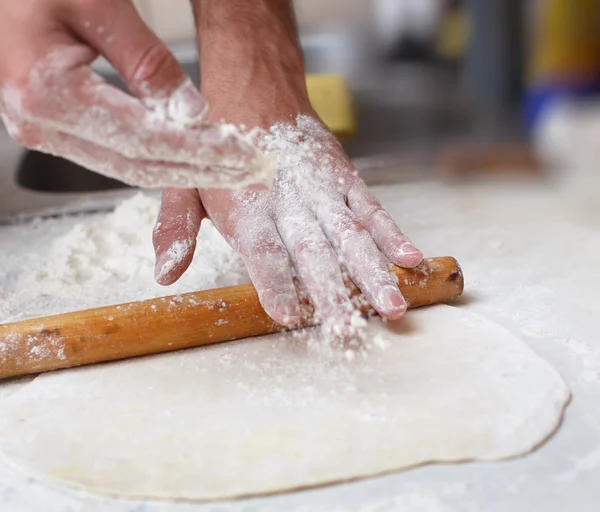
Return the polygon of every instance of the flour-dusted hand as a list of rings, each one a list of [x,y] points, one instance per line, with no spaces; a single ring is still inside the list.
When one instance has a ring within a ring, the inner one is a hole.
[[[422,261],[422,254],[400,231],[391,217],[371,194],[352,166],[342,147],[331,132],[325,128],[311,107],[307,92],[302,55],[298,46],[290,3],[279,0],[256,0],[250,5],[244,0],[223,0],[216,2],[193,0],[199,29],[203,92],[211,104],[210,118],[263,129],[263,133],[256,144],[277,160],[277,174],[272,189],[235,191],[204,189],[195,194],[191,191],[165,190],[154,239],[157,258],[156,279],[163,284],[170,284],[181,276],[193,258],[195,241],[200,222],[207,215],[232,246],[243,258],[264,308],[275,321],[285,325],[295,325],[302,315],[293,279],[295,274],[315,306],[317,319],[350,334],[353,308],[344,285],[343,273],[347,272],[373,307],[385,318],[399,318],[406,310],[406,303],[388,267],[389,262],[405,267],[414,267]]]
[[[0,18],[0,115],[11,135],[25,146],[67,158],[93,170],[133,185],[149,187],[162,186],[192,187],[203,186],[239,186],[269,182],[272,177],[268,164],[251,143],[250,137],[241,134],[233,127],[204,123],[208,105],[167,48],[144,23],[130,0],[1,0],[2,14]],[[104,56],[114,67],[129,89],[130,94],[121,91],[104,81],[90,66],[99,55]]]
[[[241,191],[205,190],[196,195],[191,191],[166,190],[163,196],[163,204],[155,235],[157,255],[156,277],[159,282],[168,284],[178,279],[192,260],[195,241],[200,222],[207,213],[226,239],[243,258],[265,309],[275,320],[285,325],[294,325],[300,320],[300,307],[293,280],[295,273],[315,305],[318,319],[323,322],[335,321],[335,326],[350,321],[353,308],[343,282],[343,271],[347,271],[369,302],[382,316],[392,319],[400,317],[406,311],[406,304],[388,267],[389,262],[405,267],[414,267],[422,261],[422,254],[402,233],[356,173],[337,140],[314,116],[300,115],[295,123],[283,122],[275,125],[260,143],[266,153],[277,157],[278,173],[271,190]]]

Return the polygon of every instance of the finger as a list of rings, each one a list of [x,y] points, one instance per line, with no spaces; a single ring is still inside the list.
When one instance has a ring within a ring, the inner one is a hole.
[[[27,147],[66,158],[96,172],[119,180],[131,185],[149,188],[172,187],[241,187],[261,181],[266,181],[268,172],[265,168],[261,170],[265,173],[257,175],[252,169],[243,168],[238,169],[220,168],[209,165],[200,167],[186,162],[172,162],[145,158],[124,156],[114,149],[119,145],[105,146],[97,144],[95,140],[85,140],[68,124],[67,129],[75,134],[65,132],[55,128],[48,128],[48,125],[61,126],[61,123],[50,123],[33,119],[26,120],[5,106],[3,116],[12,137]]]
[[[381,316],[390,319],[395,319],[400,317],[406,312],[407,306],[394,278],[388,270],[386,261],[369,234],[348,208],[344,204],[337,206],[329,207],[329,212],[319,214],[318,220],[324,232],[336,250],[340,259],[347,269],[352,279],[362,292],[365,297]]]
[[[235,132],[227,132],[217,125],[205,125],[192,131],[158,121],[145,110],[137,113],[137,107],[124,110],[120,91],[116,91],[107,84],[98,84],[96,88],[89,88],[84,80],[78,83],[74,81],[66,90],[71,90],[71,98],[79,100],[75,103],[71,102],[72,109],[69,119],[80,110],[78,120],[74,125],[67,119],[60,123],[62,130],[133,159],[140,159],[183,164],[203,169],[203,173],[191,177],[195,188],[213,186],[216,182],[226,187],[232,177],[234,182],[246,184],[269,182],[260,153],[247,139]],[[84,105],[96,105],[92,110],[85,109]]]
[[[188,129],[177,123],[158,118],[136,99],[108,84],[88,67],[89,52],[82,52],[80,47],[60,47],[36,64],[28,84],[20,89],[7,86],[2,91],[3,97],[9,95],[10,101],[3,101],[5,116],[10,119],[16,133],[24,125],[29,124],[62,132],[98,145],[131,159],[149,160],[185,164],[205,170],[195,177],[194,187],[211,186],[207,181],[226,186],[230,177],[237,177],[235,186],[271,182],[274,165],[265,165],[265,159],[253,144],[252,139],[227,126],[206,125],[193,129]],[[68,148],[56,147],[55,154],[69,158]],[[158,180],[153,186],[164,185]]]
[[[61,132],[49,129],[42,129],[36,125],[27,124],[27,126],[21,125],[16,137],[18,141],[26,146],[39,151],[63,157],[66,152],[70,161],[104,175],[121,181],[129,185],[145,188],[157,188],[157,183],[166,187],[191,188],[198,182],[200,176],[204,183],[220,183],[224,176],[215,174],[213,169],[201,169],[185,164],[130,159],[89,142]],[[229,177],[229,185],[237,183],[244,177],[234,174]]]
[[[366,228],[381,251],[392,263],[405,268],[411,268],[420,264],[423,259],[423,255],[400,230],[389,213],[384,209],[376,198],[372,195],[363,181],[357,180],[348,193],[347,198],[349,207],[360,223]]]
[[[162,285],[170,285],[177,281],[188,268],[192,261],[196,246],[196,241],[201,222],[206,216],[197,190],[189,189],[164,189],[162,194],[161,207],[153,233],[153,243],[156,257],[155,274],[156,281]]]
[[[51,84],[47,91],[50,95],[35,102],[35,108],[31,108],[28,113],[32,121],[39,120],[41,125],[50,124],[55,128],[119,153],[130,158],[182,163],[204,167],[215,166],[236,169],[255,166],[259,153],[251,143],[239,134],[216,125],[208,125],[192,130],[156,118],[136,100],[102,80],[89,69],[82,68],[72,72],[68,78]]]
[[[268,219],[256,230],[249,226],[240,225],[237,234],[227,240],[238,252],[245,262],[250,278],[258,293],[261,304],[269,316],[279,324],[287,326],[296,325],[300,320],[300,306],[293,281],[289,257],[287,252],[272,221]]]
[[[277,220],[278,231],[291,256],[301,282],[315,308],[315,318],[320,323],[335,323],[341,326],[348,326],[353,309],[343,279],[338,259],[331,245],[314,219],[298,216],[284,216]]]
[[[206,116],[208,108],[207,103],[168,48],[144,22],[131,1],[108,0],[101,2],[86,2],[84,6],[78,5],[71,14],[71,24],[82,38],[90,44],[112,64],[131,92],[145,103],[148,107],[159,110],[168,117],[184,123],[198,123]]]

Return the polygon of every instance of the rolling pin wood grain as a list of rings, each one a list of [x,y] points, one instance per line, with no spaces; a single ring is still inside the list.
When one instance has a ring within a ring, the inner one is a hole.
[[[87,310],[0,325],[0,378],[4,378],[169,351],[279,332],[286,329],[272,321],[261,307],[257,293],[252,285],[248,284]],[[454,257],[430,258],[415,270],[393,267],[392,271],[398,278],[399,286],[410,308],[448,301],[461,295],[463,288],[463,274]],[[364,314],[374,313],[353,284],[347,283],[351,294]],[[314,325],[312,307],[307,299],[303,299],[302,327]]]

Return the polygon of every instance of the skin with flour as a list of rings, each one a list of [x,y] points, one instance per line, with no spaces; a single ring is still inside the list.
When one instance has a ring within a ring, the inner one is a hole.
[[[316,306],[317,314],[323,320],[335,318],[337,325],[349,325],[352,309],[343,286],[342,270],[347,271],[369,301],[382,316],[392,319],[400,317],[406,311],[406,304],[394,280],[387,270],[387,260],[406,268],[420,264],[423,255],[402,233],[359,178],[338,141],[322,124],[311,107],[306,89],[304,65],[290,4],[276,0],[259,0],[251,4],[238,0],[226,0],[218,2],[194,0],[202,67],[202,92],[211,104],[209,119],[216,122],[221,120],[267,131],[256,140],[260,148],[277,160],[278,173],[271,190],[229,191],[212,189],[186,190],[166,190],[154,238],[157,256],[156,278],[160,283],[170,284],[181,276],[193,258],[196,235],[202,218],[209,216],[228,241],[242,256],[265,309],[278,323],[293,325],[300,319],[299,305],[292,279],[295,272]]]
[[[240,186],[271,182],[274,169],[253,146],[250,136],[240,134],[234,127],[206,124],[207,104],[170,52],[144,23],[129,0],[88,1],[72,0],[25,0],[21,2],[1,1],[2,15],[0,22],[0,115],[11,135],[25,146],[67,158],[98,172],[137,186],[147,187],[168,186]],[[99,55],[104,56],[116,69],[132,94],[127,94],[108,84],[92,70],[91,64]]]

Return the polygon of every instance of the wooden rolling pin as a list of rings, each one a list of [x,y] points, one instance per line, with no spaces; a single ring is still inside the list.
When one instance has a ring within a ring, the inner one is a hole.
[[[249,284],[105,307],[0,325],[0,378],[4,378],[169,351],[278,332],[285,329],[274,322],[263,310],[254,287]],[[413,308],[451,300],[461,295],[463,288],[463,276],[458,262],[450,257],[428,259],[417,269],[393,268],[409,307]],[[312,307],[307,300],[303,300],[302,327],[313,325]],[[357,298],[363,314],[372,314],[373,310],[357,296],[361,293],[352,283],[348,284],[352,297]]]

